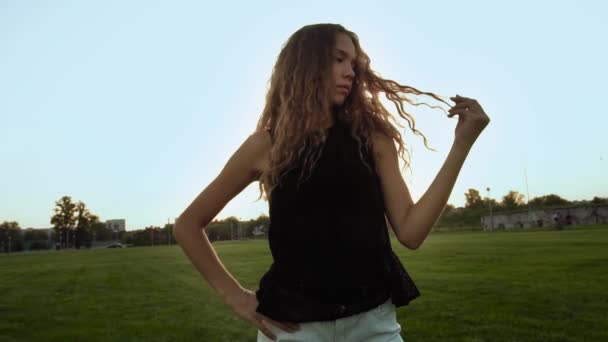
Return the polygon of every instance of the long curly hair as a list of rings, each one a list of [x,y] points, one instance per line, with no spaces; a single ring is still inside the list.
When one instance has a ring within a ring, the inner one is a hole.
[[[404,162],[404,168],[409,167],[409,155],[401,135],[392,123],[404,128],[380,101],[381,93],[394,104],[399,115],[408,122],[409,128],[417,135],[422,136],[426,148],[434,150],[428,146],[426,137],[415,128],[415,120],[404,108],[404,101],[415,106],[423,105],[444,110],[443,108],[413,101],[405,96],[408,94],[429,96],[448,105],[445,101],[435,94],[418,90],[381,77],[370,68],[370,59],[361,47],[357,35],[338,24],[316,24],[304,26],[293,34],[282,47],[271,75],[265,106],[257,124],[257,131],[262,130],[268,131],[272,138],[269,169],[258,176],[260,193],[258,200],[265,194],[265,200],[269,200],[273,189],[280,184],[282,176],[298,166],[302,166],[298,181],[299,185],[310,174],[320,155],[328,132],[323,128],[330,125],[332,117],[349,123],[351,134],[359,144],[360,156],[364,162],[361,152],[361,147],[373,148],[371,141],[372,133],[379,132],[389,137],[398,144],[398,154]],[[355,47],[356,57],[354,70],[355,74],[350,93],[339,108],[334,108],[328,95],[329,89],[332,85],[332,75],[333,51],[337,33],[344,33],[350,37]]]

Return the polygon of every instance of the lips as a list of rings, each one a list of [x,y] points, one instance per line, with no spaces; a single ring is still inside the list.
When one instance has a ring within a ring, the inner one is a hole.
[[[337,89],[344,90],[347,94],[350,90],[350,87],[349,86],[341,85],[340,85],[336,87],[339,88]]]

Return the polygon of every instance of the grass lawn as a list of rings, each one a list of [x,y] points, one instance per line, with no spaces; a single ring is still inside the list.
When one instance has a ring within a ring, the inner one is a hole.
[[[558,231],[482,232],[435,233],[431,235],[418,251],[410,251],[393,242],[393,246],[423,294],[408,306],[398,308],[397,313],[405,341],[608,341],[608,225],[595,225]],[[177,246],[18,253],[0,256],[0,341],[256,341],[256,328],[238,318],[223,304]],[[266,240],[215,243],[215,248],[226,266],[245,287],[255,291],[259,279],[272,261]]]

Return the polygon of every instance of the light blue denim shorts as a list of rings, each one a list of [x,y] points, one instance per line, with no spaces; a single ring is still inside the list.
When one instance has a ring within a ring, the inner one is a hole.
[[[275,335],[277,337],[276,341],[311,342],[336,342],[340,341],[357,342],[403,342],[401,335],[401,325],[397,322],[396,315],[396,308],[390,297],[386,302],[370,310],[357,314],[335,320],[299,323],[300,330],[292,333],[287,332],[267,322],[264,322]],[[258,329],[257,342],[266,342],[271,341]]]

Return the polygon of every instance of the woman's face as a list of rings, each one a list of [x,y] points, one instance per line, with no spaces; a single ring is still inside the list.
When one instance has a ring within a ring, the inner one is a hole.
[[[335,45],[333,53],[332,74],[333,83],[331,89],[331,94],[333,105],[342,105],[349,94],[351,90],[353,80],[355,76],[354,70],[356,58],[356,52],[354,44],[348,35],[343,33],[337,33]]]

